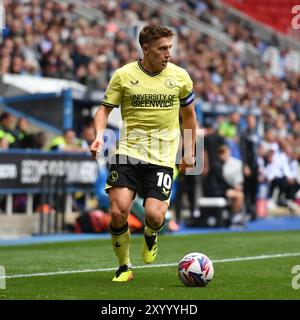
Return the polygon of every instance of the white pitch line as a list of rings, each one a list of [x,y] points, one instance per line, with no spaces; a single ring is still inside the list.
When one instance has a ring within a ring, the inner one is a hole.
[[[6,278],[4,279],[26,278],[42,276],[48,276],[68,274],[86,273],[97,272],[115,271],[116,267],[111,268],[102,268],[94,269],[72,270],[68,270],[51,272],[47,272],[28,274],[18,274],[14,275],[0,276],[0,279]],[[243,261],[260,260],[278,258],[282,258],[296,256],[300,256],[300,253],[285,253],[281,254],[264,255],[256,256],[242,257],[230,258],[224,259],[212,260],[213,263],[238,262]],[[179,264],[177,263],[168,263],[166,264],[145,265],[139,266],[133,266],[134,269],[153,268],[176,266]]]

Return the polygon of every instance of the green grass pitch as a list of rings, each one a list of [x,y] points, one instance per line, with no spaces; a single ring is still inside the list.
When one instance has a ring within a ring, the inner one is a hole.
[[[0,300],[13,300],[17,299],[26,300],[78,299],[105,300],[162,300],[247,300],[258,299],[271,300],[275,299],[286,300],[300,300],[300,289],[293,288],[292,281],[298,275],[292,273],[292,268],[296,265],[300,265],[300,231],[284,232],[252,232],[215,233],[192,235],[181,235],[163,234],[159,236],[159,247],[158,256],[154,266],[144,267],[140,254],[142,243],[142,236],[133,236],[131,240],[131,257],[134,269],[135,279],[128,283],[112,283],[112,278],[118,262],[113,254],[110,240],[106,239],[44,244],[0,247],[0,265],[4,266],[6,271],[6,289],[0,289]],[[178,261],[186,254],[195,251],[206,253],[213,260],[215,272],[214,279],[204,288],[188,288],[181,283],[176,273]],[[300,285],[300,275],[293,282]]]

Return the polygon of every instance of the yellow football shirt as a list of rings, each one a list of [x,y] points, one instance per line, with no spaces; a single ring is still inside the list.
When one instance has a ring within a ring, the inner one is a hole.
[[[126,155],[150,163],[174,168],[180,136],[179,115],[179,108],[190,105],[194,101],[193,84],[187,72],[183,69],[169,62],[167,67],[158,73],[150,73],[142,67],[140,60],[128,64],[116,70],[113,75],[106,90],[102,103],[104,106],[115,107],[121,106],[121,114],[123,122],[118,149],[115,153]]]

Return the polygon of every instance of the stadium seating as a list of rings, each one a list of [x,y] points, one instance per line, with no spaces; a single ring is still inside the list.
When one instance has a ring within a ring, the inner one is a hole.
[[[261,22],[266,24],[270,26],[283,33],[287,34],[291,28],[292,13],[291,12],[292,6],[299,5],[299,1],[295,0],[267,0],[263,1],[257,0],[244,0],[240,1],[232,0],[223,0],[223,2],[231,5],[237,9],[245,13]]]

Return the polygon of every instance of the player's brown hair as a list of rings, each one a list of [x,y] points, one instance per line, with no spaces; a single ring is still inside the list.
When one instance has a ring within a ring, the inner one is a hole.
[[[172,37],[174,36],[174,32],[171,30],[165,27],[155,24],[151,24],[146,26],[141,30],[141,31],[139,35],[139,42],[141,46],[154,40],[156,40],[165,37]]]

